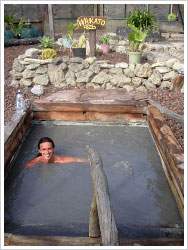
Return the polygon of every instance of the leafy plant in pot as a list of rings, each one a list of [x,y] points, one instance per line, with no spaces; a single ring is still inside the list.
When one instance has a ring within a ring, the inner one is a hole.
[[[129,34],[128,38],[130,42],[130,45],[128,49],[129,51],[129,63],[141,63],[141,60],[142,52],[146,47],[146,45],[142,43],[146,37],[147,33],[140,30],[133,25],[129,24],[128,27],[133,31]]]
[[[77,23],[70,22],[68,28],[68,34],[62,38],[62,44],[64,48],[70,48],[71,46],[72,40],[73,30],[76,28],[77,24]]]
[[[101,50],[103,54],[108,54],[110,49],[110,36],[107,34],[105,34],[105,35],[101,37],[100,41],[101,45]]]
[[[77,57],[81,57],[81,58],[85,59],[86,55],[86,37],[84,32],[79,38],[79,40],[74,39],[73,38],[71,42],[72,42],[71,48],[70,49],[72,50],[73,54],[73,56]]]

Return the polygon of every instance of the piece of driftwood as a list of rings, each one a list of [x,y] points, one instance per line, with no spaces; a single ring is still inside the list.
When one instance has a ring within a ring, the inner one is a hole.
[[[40,37],[36,38],[22,39],[15,39],[11,41],[6,41],[4,42],[4,46],[9,46],[24,45],[35,44],[39,43],[39,41]]]
[[[100,228],[102,240],[102,244],[106,246],[111,246],[109,245],[115,246],[119,245],[119,240],[117,228],[114,214],[112,206],[110,200],[109,188],[108,185],[107,178],[103,169],[103,166],[102,161],[100,156],[94,149],[87,146],[86,148],[88,152],[89,159],[92,171],[91,170],[92,175],[93,183],[95,190],[96,200],[98,213]]]
[[[184,123],[184,118],[183,116],[176,113],[161,105],[157,102],[151,99],[149,99],[149,103],[154,106],[163,114],[173,119],[177,120],[182,123]]]
[[[89,237],[95,238],[100,236],[100,230],[98,214],[97,207],[95,191],[94,183],[93,185],[93,197],[90,210],[89,228]]]

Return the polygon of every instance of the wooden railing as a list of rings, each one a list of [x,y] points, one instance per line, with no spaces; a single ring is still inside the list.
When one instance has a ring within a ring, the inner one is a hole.
[[[119,245],[119,237],[114,214],[112,206],[110,201],[110,197],[108,183],[103,167],[103,164],[100,156],[98,152],[97,152],[91,147],[87,146],[86,149],[87,149],[89,161],[91,166],[91,170],[93,187],[93,199],[91,205],[90,213],[89,232],[89,237],[99,237],[101,233],[102,244],[106,246],[115,246]]]

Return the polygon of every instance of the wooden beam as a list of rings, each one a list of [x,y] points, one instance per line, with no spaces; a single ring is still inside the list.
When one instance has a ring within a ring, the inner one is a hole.
[[[102,240],[102,244],[105,246],[118,246],[119,244],[119,237],[114,214],[110,199],[109,189],[106,175],[104,171],[103,166],[102,160],[99,154],[92,148],[88,146],[86,148],[88,152],[89,159],[91,167],[92,178],[94,186],[96,198],[97,207],[99,220],[101,234]]]
[[[101,238],[78,237],[54,236],[46,236],[24,235],[17,235],[5,233],[4,245],[7,246],[100,246],[102,245]],[[134,246],[138,245],[143,246],[183,246],[184,244],[184,239],[182,238],[152,238],[146,239],[138,238],[134,239],[120,238],[120,246]]]
[[[172,119],[174,119],[182,123],[184,123],[184,116],[178,114],[167,108],[163,106],[157,102],[151,99],[149,99],[149,103],[155,107],[163,114],[171,118]]]
[[[55,40],[55,35],[54,28],[54,24],[53,11],[52,4],[48,4],[48,8],[49,22],[50,33],[50,37],[53,38],[54,42]]]

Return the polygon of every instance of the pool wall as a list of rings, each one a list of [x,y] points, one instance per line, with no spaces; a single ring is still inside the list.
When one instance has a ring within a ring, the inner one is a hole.
[[[179,209],[181,217],[184,218],[184,152],[175,137],[173,133],[166,123],[164,118],[158,109],[148,103],[147,98],[142,95],[131,95],[119,90],[105,90],[104,92],[83,90],[67,90],[54,94],[47,98],[35,100],[29,108],[22,114],[15,114],[12,119],[5,128],[4,152],[5,154],[5,180],[11,168],[11,164],[15,158],[19,150],[20,145],[24,139],[34,120],[54,120],[87,121],[113,122],[132,123],[148,123],[149,128],[161,158],[163,169]]]

